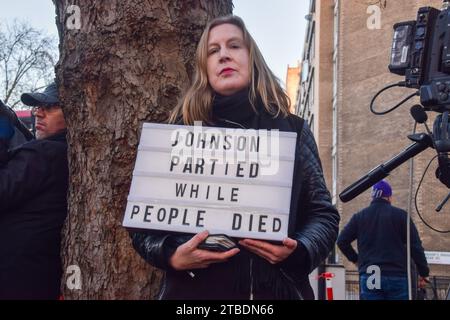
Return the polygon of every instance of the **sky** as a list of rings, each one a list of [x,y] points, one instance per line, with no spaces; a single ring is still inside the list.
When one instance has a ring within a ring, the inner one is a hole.
[[[287,66],[296,66],[298,61],[301,60],[306,26],[306,21],[305,17],[309,9],[309,0],[233,0],[235,8],[233,13],[241,17],[258,45],[266,61],[271,69],[283,83],[285,82]]]
[[[259,47],[269,66],[277,76],[284,84],[288,65],[296,66],[302,55],[306,24],[305,16],[308,12],[309,6],[309,0],[234,0],[234,13],[242,18]],[[40,29],[49,34],[57,37],[57,31],[55,23],[55,10],[51,0],[0,0],[0,23],[9,23],[16,19],[27,22],[35,28]]]

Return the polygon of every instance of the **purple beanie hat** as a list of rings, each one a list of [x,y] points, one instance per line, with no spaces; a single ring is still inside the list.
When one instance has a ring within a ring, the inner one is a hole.
[[[372,186],[372,192],[371,194],[372,198],[387,198],[391,196],[392,196],[392,189],[390,185],[384,180],[382,180]]]

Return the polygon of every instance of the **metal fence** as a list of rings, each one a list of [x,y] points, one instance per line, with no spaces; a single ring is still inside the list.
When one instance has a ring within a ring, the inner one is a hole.
[[[346,271],[346,275],[345,294],[345,299],[348,300],[359,300],[359,273],[356,271]]]
[[[417,300],[443,300],[450,299],[449,293],[450,287],[450,277],[440,276],[430,276],[430,283],[426,286],[425,290],[417,290],[413,289],[414,299]],[[359,300],[359,276],[358,272],[354,271],[347,271],[346,274],[345,297],[346,300]]]
[[[430,284],[428,284],[424,293],[423,298],[419,294],[419,298],[421,298],[428,300],[449,300],[450,298],[449,296],[450,292],[449,293],[450,285],[450,277],[443,277],[434,276],[430,277]]]

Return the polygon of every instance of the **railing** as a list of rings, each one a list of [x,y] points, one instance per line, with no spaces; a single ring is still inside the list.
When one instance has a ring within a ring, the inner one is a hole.
[[[449,295],[450,283],[450,277],[438,276],[430,276],[430,284],[427,285],[423,296],[419,295],[418,299],[425,300],[443,300],[450,299]]]
[[[449,293],[450,285],[450,277],[442,276],[430,276],[430,284],[427,284],[425,290],[413,290],[413,298],[416,300],[443,300],[450,299],[450,291]],[[346,271],[346,277],[345,294],[346,300],[359,300],[359,276],[358,272],[354,271]]]
[[[345,299],[348,300],[359,300],[359,273],[356,271],[346,271],[346,275],[345,294]]]

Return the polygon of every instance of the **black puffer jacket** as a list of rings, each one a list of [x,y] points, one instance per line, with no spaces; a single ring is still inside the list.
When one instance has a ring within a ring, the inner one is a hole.
[[[58,299],[60,290],[60,281],[62,273],[60,254],[61,229],[67,213],[67,203],[68,173],[66,131],[45,139],[28,142],[7,152],[5,143],[0,143],[0,299]]]
[[[303,120],[294,115],[274,118],[259,107],[256,115],[249,103],[238,103],[233,99],[233,106],[229,107],[228,97],[215,101],[213,118],[215,119],[214,125],[222,127],[236,127],[260,129],[277,129],[281,131],[297,132],[297,140],[290,214],[290,229],[289,236],[298,242],[297,249],[282,263],[274,265],[247,251],[243,250],[227,262],[211,265],[206,269],[193,270],[195,277],[185,272],[174,271],[168,264],[168,260],[178,246],[190,239],[192,235],[171,234],[155,231],[132,234],[133,246],[146,261],[156,267],[166,271],[165,281],[160,295],[160,299],[248,299],[251,295],[256,299],[290,299],[313,298],[307,275],[325,259],[333,247],[338,234],[339,216],[331,201],[330,195],[326,187],[316,145],[312,134],[307,125],[303,125]]]

